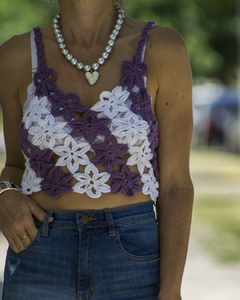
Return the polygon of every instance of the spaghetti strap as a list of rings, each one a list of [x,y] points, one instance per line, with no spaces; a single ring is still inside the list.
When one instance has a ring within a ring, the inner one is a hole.
[[[155,26],[155,23],[152,23],[152,25],[149,29],[145,39],[145,43],[143,48],[142,51],[141,62],[143,62],[145,57],[146,50],[149,34],[150,30]]]
[[[31,53],[32,69],[32,76],[34,77],[35,72],[37,71],[38,65],[37,50],[35,40],[35,34],[33,29],[31,32]]]
[[[139,63],[142,62],[143,62],[145,54],[146,48],[146,46],[150,30],[155,26],[155,23],[153,22],[148,22],[144,28],[142,32],[141,38],[138,44],[138,46],[136,54],[134,58],[135,61]]]
[[[155,24],[154,22],[148,22],[144,28],[142,32],[142,34],[140,40],[139,39],[137,50],[131,61],[126,60],[122,62],[121,67],[121,71],[122,75],[120,81],[120,85],[123,86],[127,86],[129,91],[130,92],[131,92],[134,86],[138,86],[140,88],[145,88],[146,81],[144,76],[145,76],[148,71],[148,66],[145,64],[144,59],[146,48],[146,46],[150,30],[152,29]]]
[[[37,60],[37,64],[38,68],[41,67],[43,67],[45,64],[44,49],[42,41],[42,36],[41,31],[39,27],[35,27],[34,29],[33,27],[34,37],[35,45]]]

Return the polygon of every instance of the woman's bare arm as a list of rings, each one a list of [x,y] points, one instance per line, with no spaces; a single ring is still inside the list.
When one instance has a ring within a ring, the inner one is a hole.
[[[155,69],[157,80],[158,89],[157,98],[155,104],[156,114],[159,124],[159,148],[158,157],[160,173],[160,183],[158,205],[158,213],[160,237],[160,279],[161,277],[159,299],[164,300],[177,300],[181,299],[181,294],[180,287],[186,258],[188,243],[191,219],[193,199],[193,187],[189,172],[189,156],[192,133],[192,78],[188,55],[185,45],[178,33],[168,28],[159,28],[154,31],[152,44],[155,55]]]
[[[26,66],[30,57],[30,47],[29,43],[24,45],[25,38],[15,37],[10,40],[0,47],[0,104],[2,109],[5,144],[6,148],[6,161],[5,166],[1,173],[0,181],[5,180],[11,181],[20,185],[24,169],[24,165],[25,161],[23,155],[18,146],[18,137],[20,125],[22,117],[22,107],[20,103],[19,96],[20,87],[24,80]],[[35,202],[25,195],[16,191],[7,191],[0,195],[0,226],[13,251],[19,252],[29,245],[36,235],[37,231],[36,227],[33,221],[32,215],[43,221],[45,212],[37,206]],[[27,238],[22,241],[21,238],[27,234]]]

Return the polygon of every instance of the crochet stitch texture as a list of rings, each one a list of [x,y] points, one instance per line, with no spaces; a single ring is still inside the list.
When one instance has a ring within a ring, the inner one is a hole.
[[[147,65],[142,61],[143,51],[149,32],[155,23],[149,22],[144,29],[135,55],[131,61],[123,61],[121,67],[122,76],[120,80],[120,84],[111,91],[103,91],[99,97],[99,101],[89,109],[81,104],[79,95],[75,93],[64,93],[56,87],[56,72],[45,64],[44,52],[40,28],[34,28],[35,39],[38,61],[38,67],[34,75],[34,81],[28,86],[28,98],[24,106],[23,117],[19,135],[19,146],[26,159],[26,166],[22,181],[22,193],[29,195],[35,192],[42,191],[53,197],[57,197],[64,193],[72,191],[81,194],[85,193],[92,198],[98,198],[104,193],[117,193],[122,192],[128,196],[133,196],[135,191],[141,191],[155,201],[158,196],[158,181],[159,177],[157,164],[158,124],[151,107],[151,98],[146,86],[146,74],[148,70]],[[76,112],[81,115],[82,119],[75,119]],[[132,172],[130,166],[135,166],[138,171]],[[104,169],[104,171],[99,171],[98,166]]]

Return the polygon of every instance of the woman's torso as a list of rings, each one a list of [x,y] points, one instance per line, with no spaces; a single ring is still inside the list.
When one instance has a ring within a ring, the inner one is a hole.
[[[118,39],[115,44],[109,60],[100,69],[100,78],[98,83],[93,86],[89,86],[84,77],[84,72],[77,70],[73,67],[64,59],[57,46],[51,27],[47,27],[41,30],[43,38],[44,52],[47,66],[54,69],[57,75],[56,82],[57,87],[65,93],[74,92],[80,95],[81,104],[90,108],[97,102],[102,91],[110,91],[118,85],[121,75],[121,65],[123,61],[130,60],[135,55],[142,31],[146,24],[141,22],[128,20],[128,26]],[[100,209],[108,207],[115,207],[127,205],[135,203],[147,201],[150,199],[149,195],[145,195],[141,192],[135,192],[133,197],[129,197],[121,193],[114,194],[110,193],[102,194],[100,198],[95,199],[91,198],[86,194],[81,194],[72,192],[64,193],[56,199],[54,199],[45,193],[41,192],[37,192],[29,196],[41,206],[47,209],[75,209],[79,210],[84,209]],[[71,52],[85,63],[93,63],[97,58],[104,47],[104,43],[100,43],[97,47],[85,49],[72,45]],[[22,109],[26,101],[26,88],[31,80],[31,74],[27,66],[31,69],[31,65],[27,64],[23,74],[24,82],[20,90],[19,95]],[[156,96],[156,81],[150,67],[147,76],[147,86],[152,98],[152,107],[154,111],[154,103]],[[151,61],[147,54],[144,60],[146,64]],[[151,47],[151,41],[148,41],[148,47]],[[136,171],[136,167],[131,167],[132,171]]]

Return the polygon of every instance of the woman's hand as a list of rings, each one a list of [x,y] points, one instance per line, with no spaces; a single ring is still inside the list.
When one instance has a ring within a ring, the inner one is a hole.
[[[12,250],[16,253],[23,251],[33,240],[37,234],[37,229],[34,223],[32,215],[33,215],[38,219],[43,222],[46,214],[36,203],[27,196],[17,191],[8,191],[0,195],[0,226],[4,235],[8,242]],[[50,218],[50,222],[54,219]]]

